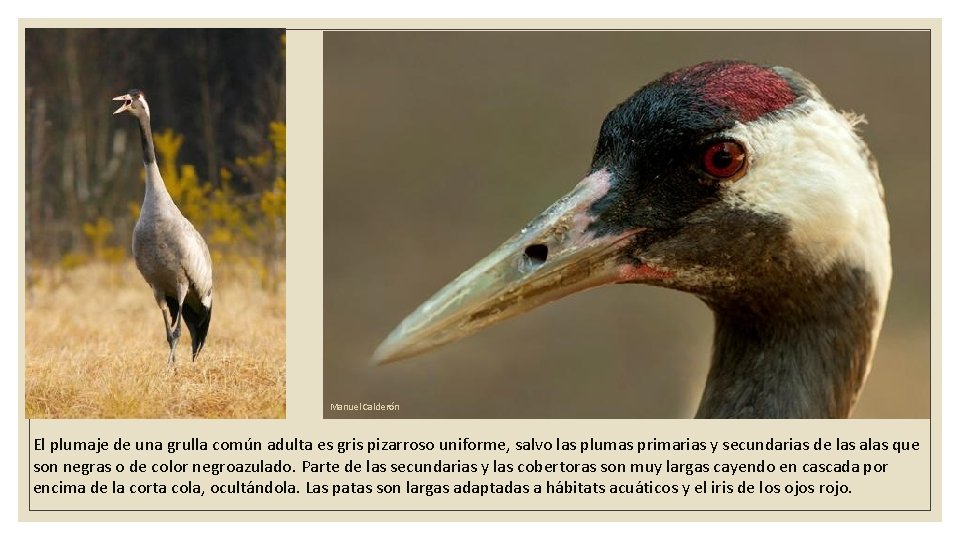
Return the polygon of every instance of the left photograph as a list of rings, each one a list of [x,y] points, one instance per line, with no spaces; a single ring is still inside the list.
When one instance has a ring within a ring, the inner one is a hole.
[[[25,279],[25,418],[284,418],[286,414],[285,227],[286,215],[285,32],[279,29],[47,29],[25,30],[24,151]]]

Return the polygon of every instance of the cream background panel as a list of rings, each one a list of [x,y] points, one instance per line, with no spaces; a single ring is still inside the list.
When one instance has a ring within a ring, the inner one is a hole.
[[[476,439],[524,440],[533,437],[580,440],[590,436],[620,439],[719,438],[758,439],[819,436],[855,439],[879,433],[892,440],[918,439],[926,449],[931,426],[937,427],[932,442],[933,486],[926,452],[898,460],[896,471],[864,480],[842,506],[846,510],[857,508],[920,510],[915,512],[669,512],[621,512],[481,513],[379,512],[367,514],[331,512],[29,512],[27,508],[28,421],[20,420],[20,518],[30,520],[305,520],[360,519],[394,520],[455,519],[644,520],[648,519],[689,520],[934,520],[940,517],[939,384],[933,384],[933,424],[926,420],[882,421],[726,422],[607,420],[564,421],[522,420],[489,421],[407,420],[323,420],[322,367],[323,292],[322,288],[323,238],[315,233],[322,225],[323,179],[319,166],[323,145],[315,126],[321,126],[322,71],[320,64],[321,32],[288,32],[288,176],[297,180],[289,183],[288,290],[293,291],[288,301],[288,420],[278,421],[32,421],[32,434],[79,439],[123,437],[127,439],[247,438],[304,437],[316,440],[364,439],[377,436],[440,440],[466,435]],[[397,502],[355,500],[338,508],[399,506],[422,509],[451,508],[503,508],[503,501],[413,497]],[[566,497],[564,508],[596,509],[639,505],[595,497]],[[289,21],[287,26],[314,27],[398,26],[393,21]],[[822,25],[835,27],[897,25],[896,21],[831,22],[795,20],[777,25]],[[621,28],[632,25],[677,26],[677,21],[612,21],[590,21],[591,25]],[[403,21],[414,26],[489,26],[494,23],[480,21]],[[934,380],[939,382],[939,305],[934,305]],[[933,26],[933,64],[939,65],[939,21],[911,21],[912,25]],[[183,508],[191,503],[169,499],[139,499],[136,505]],[[584,26],[583,22],[522,22],[496,22],[511,26]],[[63,497],[47,500],[59,507],[82,507],[90,501]],[[277,500],[246,498],[234,508],[275,505]],[[276,21],[222,21],[223,26],[282,25]],[[82,25],[114,24],[139,27],[144,21],[83,21]],[[751,508],[783,508],[783,500],[758,500]],[[107,510],[123,501],[103,497],[94,506]],[[511,508],[535,508],[543,502],[510,502]],[[715,21],[682,21],[684,27],[711,26]],[[939,258],[934,258],[934,286],[939,289]],[[748,21],[739,25],[770,26],[771,21]],[[476,459],[448,454],[444,460]],[[729,507],[743,508],[742,503],[730,498]],[[934,227],[934,245],[939,245],[939,227]],[[934,142],[934,163],[939,163],[938,144]],[[314,502],[297,502],[302,507],[320,507]],[[556,456],[546,452],[540,460],[556,460]],[[934,99],[935,120],[940,101],[937,94]],[[21,390],[23,339],[21,318]],[[939,194],[939,182],[934,182],[934,197]],[[151,21],[159,26],[172,21]],[[183,20],[170,25],[188,25]]]

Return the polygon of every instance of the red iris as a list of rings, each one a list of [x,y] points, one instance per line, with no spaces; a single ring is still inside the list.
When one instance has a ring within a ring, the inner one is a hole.
[[[703,167],[706,172],[712,176],[722,179],[730,178],[742,171],[746,162],[746,153],[742,145],[735,141],[721,141],[713,144],[707,147],[703,156]]]

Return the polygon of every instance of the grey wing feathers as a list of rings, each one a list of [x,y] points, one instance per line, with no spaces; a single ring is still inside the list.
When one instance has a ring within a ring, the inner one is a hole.
[[[184,251],[182,259],[183,270],[190,284],[190,289],[183,305],[183,319],[191,333],[192,353],[194,361],[202,349],[207,336],[212,313],[212,290],[213,286],[212,265],[208,247],[202,237],[187,220],[183,218],[184,236]]]
[[[203,239],[189,221],[184,218],[182,222],[184,230],[183,256],[181,262],[184,271],[190,283],[204,306],[209,307],[213,286],[212,263],[208,247]]]

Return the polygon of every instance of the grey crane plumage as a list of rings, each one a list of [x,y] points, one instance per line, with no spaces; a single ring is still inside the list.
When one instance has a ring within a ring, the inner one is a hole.
[[[163,315],[169,350],[168,362],[172,364],[176,358],[176,347],[180,334],[181,320],[185,322],[191,336],[193,361],[197,357],[206,340],[212,313],[213,279],[212,265],[209,250],[201,235],[183,215],[168,193],[157,165],[150,124],[150,110],[142,91],[132,89],[126,94],[112,99],[124,102],[113,114],[128,113],[137,118],[141,136],[146,188],[140,215],[133,232],[133,250],[136,266],[153,291],[155,299]]]

